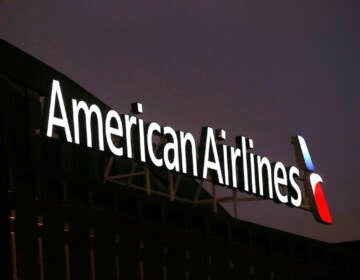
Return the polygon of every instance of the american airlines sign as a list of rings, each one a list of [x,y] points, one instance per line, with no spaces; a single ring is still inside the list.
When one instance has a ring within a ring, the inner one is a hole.
[[[236,146],[223,145],[227,133],[221,129],[216,130],[210,127],[202,127],[199,145],[197,145],[194,136],[188,132],[176,130],[168,126],[162,126],[155,122],[145,123],[143,119],[136,117],[144,111],[141,103],[133,103],[133,110],[137,115],[120,114],[113,110],[102,112],[97,104],[88,104],[84,101],[71,99],[71,109],[66,108],[60,84],[58,80],[53,80],[51,94],[48,99],[46,111],[47,112],[45,128],[46,136],[53,137],[55,131],[63,133],[68,143],[84,144],[88,147],[110,152],[114,157],[125,157],[166,169],[170,171],[174,171],[201,179],[210,180],[216,184],[268,199],[293,207],[300,207],[303,202],[303,194],[298,183],[300,177],[305,174],[305,195],[309,198],[312,210],[316,219],[329,225],[332,221],[322,188],[322,178],[314,172],[313,164],[304,138],[300,136],[293,137],[299,167],[293,166],[286,167],[281,161],[272,161],[266,157],[253,153],[254,141],[246,136],[236,136]],[[156,135],[163,137],[165,141],[164,148],[161,154],[155,152],[152,138]],[[81,129],[85,129],[85,134],[80,133]]]

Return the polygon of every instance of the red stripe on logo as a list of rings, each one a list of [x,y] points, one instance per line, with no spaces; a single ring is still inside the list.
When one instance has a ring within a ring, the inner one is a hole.
[[[320,182],[318,182],[315,186],[314,194],[315,200],[317,207],[318,213],[321,219],[324,223],[332,224],[333,223],[328,206],[323,192],[322,187]]]

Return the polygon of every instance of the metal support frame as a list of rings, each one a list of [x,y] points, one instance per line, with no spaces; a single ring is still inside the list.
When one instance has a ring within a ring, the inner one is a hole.
[[[168,198],[170,202],[179,201],[184,202],[194,205],[192,206],[201,205],[207,205],[211,206],[213,212],[217,213],[219,203],[232,203],[233,207],[233,214],[235,218],[239,218],[238,203],[243,202],[255,202],[265,200],[260,197],[250,197],[244,196],[240,197],[240,192],[235,188],[230,196],[219,196],[217,189],[217,185],[214,183],[211,184],[211,198],[204,199],[200,199],[200,194],[204,184],[204,180],[200,180],[197,185],[194,197],[192,199],[180,197],[177,194],[181,186],[181,178],[186,175],[176,173],[173,171],[167,171],[168,179],[169,183],[168,186],[163,186],[169,191],[163,191],[152,189],[150,170],[148,166],[143,166],[143,171],[136,171],[137,164],[134,160],[130,173],[111,175],[110,176],[111,168],[114,162],[114,158],[110,157],[105,168],[104,183],[109,182],[133,189],[145,192],[149,195],[156,195]],[[133,178],[136,176],[145,176],[145,185],[141,186],[133,183]],[[310,211],[309,205],[305,204],[298,207],[304,210]],[[126,178],[128,179],[127,181],[121,180]]]

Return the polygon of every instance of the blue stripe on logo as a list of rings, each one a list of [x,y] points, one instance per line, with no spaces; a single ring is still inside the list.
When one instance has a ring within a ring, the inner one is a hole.
[[[303,137],[298,135],[298,139],[300,146],[303,157],[306,167],[309,171],[314,171],[314,167],[309,151],[306,143],[304,138]]]

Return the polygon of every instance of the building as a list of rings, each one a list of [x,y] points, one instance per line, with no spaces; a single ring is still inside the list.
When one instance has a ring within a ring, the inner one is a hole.
[[[0,62],[1,120],[0,124],[1,186],[1,207],[0,212],[1,246],[0,267],[1,279],[117,279],[341,279],[359,279],[360,252],[347,244],[333,245],[283,232],[232,218],[217,202],[216,196],[209,196],[194,179],[126,159],[112,159],[109,154],[45,137],[43,131],[43,117],[44,105],[53,79],[61,80],[63,88],[73,96],[96,104],[104,110],[109,107],[62,74],[7,43],[0,40]]]

